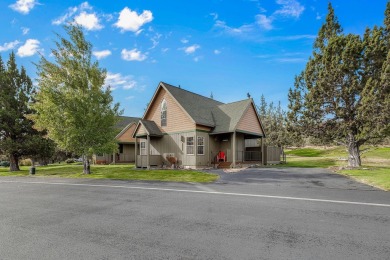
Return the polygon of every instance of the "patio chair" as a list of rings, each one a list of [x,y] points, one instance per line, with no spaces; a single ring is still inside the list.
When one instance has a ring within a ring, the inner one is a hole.
[[[217,162],[223,161],[224,163],[226,160],[226,156],[224,152],[222,151],[220,151],[217,155]]]

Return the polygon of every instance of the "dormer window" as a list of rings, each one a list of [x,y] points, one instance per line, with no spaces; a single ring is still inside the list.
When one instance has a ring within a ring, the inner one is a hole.
[[[161,104],[161,126],[166,126],[167,124],[167,107],[166,100],[164,99]]]

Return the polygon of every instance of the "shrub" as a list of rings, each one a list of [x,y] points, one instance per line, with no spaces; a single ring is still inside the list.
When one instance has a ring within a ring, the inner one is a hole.
[[[0,166],[5,167],[9,167],[10,166],[10,162],[6,161],[0,161]]]
[[[74,163],[76,161],[74,159],[70,158],[69,158],[64,161],[69,164],[71,163]]]
[[[32,166],[32,161],[29,159],[23,159],[19,161],[19,165],[22,166]]]

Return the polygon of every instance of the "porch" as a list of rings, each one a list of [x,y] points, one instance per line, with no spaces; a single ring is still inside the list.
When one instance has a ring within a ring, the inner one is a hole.
[[[285,160],[285,156],[282,147],[266,146],[264,137],[260,135],[250,134],[237,131],[233,133],[225,133],[214,137],[215,145],[219,152],[212,154],[212,163],[214,167],[223,168],[229,168],[247,165],[262,165],[283,163]]]
[[[223,168],[235,167],[239,164],[260,164],[265,165],[266,161],[263,155],[264,154],[264,137],[258,134],[250,133],[240,131],[236,131],[231,133],[210,134],[211,157],[211,161],[213,165],[222,165]]]

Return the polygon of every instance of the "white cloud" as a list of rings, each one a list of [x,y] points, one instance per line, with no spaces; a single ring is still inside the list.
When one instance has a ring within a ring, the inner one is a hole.
[[[198,56],[194,58],[194,61],[197,62],[201,60],[202,58],[203,60],[203,56]]]
[[[227,25],[225,21],[217,20],[215,21],[214,28],[219,29],[223,33],[231,36],[254,40],[261,40],[262,36],[259,32],[262,32],[258,29],[268,31],[273,29],[273,22],[278,19],[284,17],[288,18],[292,17],[298,19],[305,9],[306,8],[296,0],[276,0],[276,3],[281,6],[278,10],[274,11],[271,15],[259,14],[255,16],[255,21],[251,23],[242,25],[238,27],[231,27]],[[263,13],[267,11],[261,7],[260,12]]]
[[[7,51],[12,49],[16,47],[20,42],[16,40],[15,41],[7,43],[5,43],[2,45],[0,45],[0,52]]]
[[[216,55],[218,55],[222,52],[220,50],[216,49],[215,48],[214,53]]]
[[[165,52],[169,51],[169,48],[163,48],[161,49],[162,53],[167,53]]]
[[[62,16],[52,21],[52,24],[56,25],[60,25],[64,23],[69,19],[78,11],[78,7],[70,7],[66,13]]]
[[[131,50],[123,49],[121,53],[122,59],[129,61],[142,61],[146,59],[147,58],[146,54],[141,53],[141,51],[140,51],[135,48]]]
[[[160,39],[162,35],[158,33],[155,34],[155,35],[150,38],[150,41],[151,39],[153,45],[152,46],[150,49],[153,49],[158,46],[159,42],[159,38]]]
[[[38,40],[34,39],[28,39],[25,43],[25,44],[19,47],[17,53],[18,56],[23,57],[27,57],[32,56],[38,52],[40,43]]]
[[[256,21],[258,25],[262,28],[266,30],[271,30],[273,28],[272,24],[272,20],[274,20],[270,17],[265,16],[267,15],[258,14],[260,15],[256,15]]]
[[[307,59],[303,58],[279,58],[274,60],[277,62],[284,63],[302,63],[307,62]]]
[[[98,59],[102,59],[107,57],[112,54],[110,50],[103,50],[101,51],[94,51],[92,52],[94,56]]]
[[[285,16],[289,16],[297,18],[299,18],[299,17],[305,9],[298,1],[294,0],[277,0],[276,3],[282,6],[280,10],[275,11],[275,14],[279,14]]]
[[[184,38],[182,40],[181,38],[181,43],[185,44],[189,42],[189,40]]]
[[[141,29],[135,32],[136,37],[137,36],[141,34],[144,30],[145,29]]]
[[[213,17],[213,20],[218,20],[218,14],[216,13],[209,13],[211,14],[209,15]]]
[[[136,98],[135,97],[135,96],[129,96],[124,99],[129,100]]]
[[[153,20],[153,16],[152,12],[148,10],[144,10],[139,16],[136,11],[133,11],[127,7],[125,7],[120,13],[118,20],[114,25],[119,28],[120,28],[122,32],[127,31],[136,32],[145,24],[152,21]]]
[[[13,10],[23,14],[27,14],[33,9],[36,4],[38,4],[37,1],[33,0],[18,0],[13,4],[9,6]]]
[[[196,44],[186,47],[182,48],[179,49],[183,50],[186,54],[191,54],[196,52],[196,50],[200,48],[200,45]]]
[[[99,22],[99,20],[96,14],[94,13],[87,13],[84,11],[75,17],[75,22],[88,30],[99,30],[103,28],[103,27]]]
[[[74,19],[75,22],[83,27],[88,30],[99,30],[103,28],[104,27],[100,24],[100,20],[98,16],[94,11],[93,13],[93,8],[88,2],[84,2],[79,5],[80,6],[70,7],[68,8],[65,14],[57,18],[52,21],[52,24],[56,25],[60,25],[66,22]]]
[[[316,16],[316,20],[320,20],[322,17],[317,11]]]
[[[25,27],[21,27],[22,33],[24,35],[28,34],[28,33],[30,29]]]
[[[127,75],[128,76],[124,76],[119,73],[114,73],[108,72],[106,76],[105,83],[104,87],[105,86],[106,87],[110,86],[112,90],[114,90],[118,88],[127,89],[131,89],[137,86],[137,82],[133,79],[133,76]]]
[[[246,24],[236,28],[226,25],[226,22],[218,20],[217,20],[214,25],[214,27],[220,29],[225,33],[232,36],[238,36],[252,32],[254,30],[254,26],[251,24]]]

